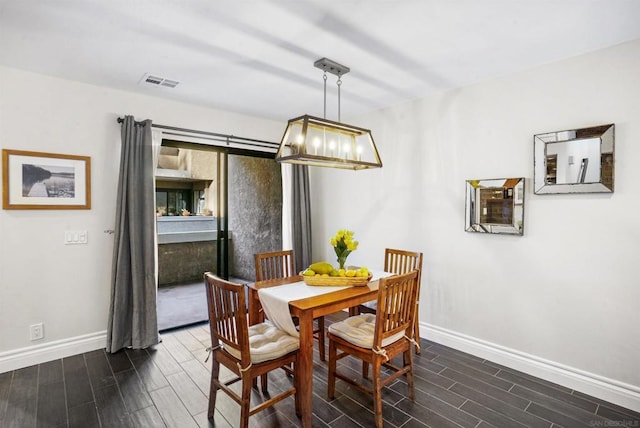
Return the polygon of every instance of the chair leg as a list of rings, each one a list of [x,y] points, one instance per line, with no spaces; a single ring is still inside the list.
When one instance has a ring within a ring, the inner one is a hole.
[[[329,340],[329,360],[327,388],[327,398],[331,399],[335,398],[335,384],[336,362],[336,346],[334,341]]]
[[[251,398],[252,380],[248,379],[242,379],[242,386],[241,401],[240,408],[241,406],[240,419],[240,428],[248,428]]]
[[[416,308],[416,313],[414,319],[414,338],[418,344],[420,341],[420,335],[419,320],[417,315],[418,309],[417,305]],[[415,352],[416,356],[421,354],[421,350],[419,346],[415,346]]]
[[[414,332],[413,337],[418,345],[420,342],[420,322],[416,317],[416,320],[414,324],[415,334]],[[421,349],[420,351],[420,346],[415,346],[412,348],[414,348],[416,355],[420,355]]]
[[[260,376],[261,380],[261,388],[262,392],[266,394],[268,390],[268,376],[266,372],[264,375]]]
[[[218,380],[219,376],[219,368],[220,364],[217,360],[215,354],[215,350],[212,356],[212,367],[210,389],[209,395],[208,416],[209,419],[213,419],[214,415],[216,398],[217,388],[215,385],[214,380]]]
[[[293,365],[295,375],[294,376],[294,386],[296,390],[294,397],[296,415],[301,418],[302,414],[301,411],[300,396],[301,386],[301,381],[300,376],[297,375],[298,371],[297,370],[299,366],[297,360]]]
[[[408,396],[411,401],[415,401],[415,390],[414,386],[413,365],[413,356],[410,349],[403,353],[403,363],[404,367],[409,366],[409,370],[406,374],[406,377],[408,389]]]
[[[317,318],[318,330],[318,336],[319,356],[321,361],[325,361],[325,331],[324,316]]]
[[[362,363],[362,376],[364,379],[368,378],[369,374],[368,375],[369,367],[369,363],[363,360]]]
[[[373,371],[372,375],[373,379],[372,386],[374,409],[376,428],[383,428],[382,405],[382,395],[381,388],[382,390],[380,374],[381,369],[380,364],[380,360],[376,359],[374,363]]]

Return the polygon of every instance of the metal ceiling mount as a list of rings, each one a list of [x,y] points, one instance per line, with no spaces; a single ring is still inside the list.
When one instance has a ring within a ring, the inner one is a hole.
[[[339,77],[342,76],[350,71],[350,68],[331,60],[327,58],[322,58],[314,62],[314,67],[321,69],[326,72],[333,74]]]

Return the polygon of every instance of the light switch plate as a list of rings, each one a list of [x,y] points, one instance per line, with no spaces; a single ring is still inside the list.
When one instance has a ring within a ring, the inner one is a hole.
[[[84,230],[79,231],[65,231],[64,240],[65,245],[88,244],[88,231]]]

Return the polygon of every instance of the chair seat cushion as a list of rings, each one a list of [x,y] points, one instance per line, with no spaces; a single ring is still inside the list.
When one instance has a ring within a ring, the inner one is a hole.
[[[299,347],[299,339],[289,335],[276,327],[268,321],[263,323],[254,325],[248,328],[249,339],[251,359],[252,363],[258,363],[278,358],[298,349]],[[235,357],[239,359],[241,358],[239,350],[227,348],[228,352]]]
[[[361,314],[363,315],[353,316],[348,318],[343,321],[331,324],[328,329],[330,333],[343,339],[357,346],[370,349],[373,347],[374,334],[376,319],[376,315],[372,314]],[[404,337],[405,332],[403,331],[382,340],[382,346],[384,347]]]

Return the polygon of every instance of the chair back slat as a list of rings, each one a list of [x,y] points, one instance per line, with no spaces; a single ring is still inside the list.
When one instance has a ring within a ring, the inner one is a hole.
[[[420,271],[422,270],[423,254],[419,252],[415,252],[395,249],[386,248],[385,250],[384,271],[399,274],[404,274],[416,269]]]
[[[418,286],[419,270],[413,270],[408,273],[380,279],[377,304],[376,323],[374,338],[374,347],[380,347],[383,340],[404,330],[408,338],[413,338],[413,327]]]
[[[295,275],[295,267],[294,263],[293,250],[283,250],[285,251],[280,251],[261,253],[255,254],[256,281],[261,281],[274,279],[285,278]]]
[[[235,348],[242,356],[243,364],[250,362],[250,357],[248,337],[247,314],[244,286],[227,281],[210,273],[206,273],[205,278],[212,344],[215,348],[221,341],[224,347]]]

